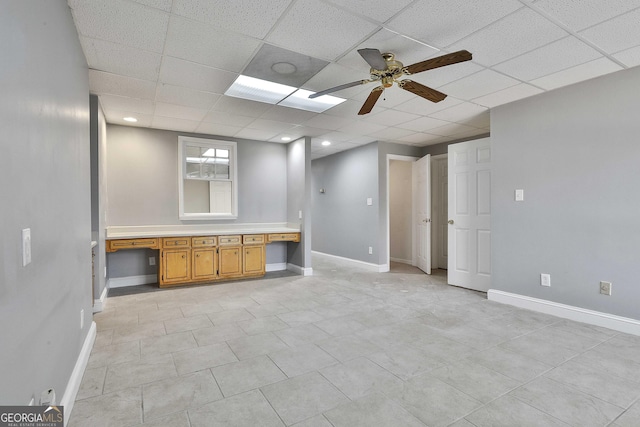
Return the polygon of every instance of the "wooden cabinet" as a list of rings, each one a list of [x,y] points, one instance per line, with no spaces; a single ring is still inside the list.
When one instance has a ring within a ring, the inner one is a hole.
[[[238,277],[242,275],[242,246],[220,246],[218,250],[219,252],[219,271],[218,275],[220,279]]]
[[[167,287],[187,284],[238,278],[262,276],[266,271],[266,243],[278,241],[300,242],[300,233],[272,233],[270,234],[255,234],[212,236],[185,236],[154,238],[126,239],[112,239],[107,241],[107,252],[114,252],[121,249],[137,249],[142,248],[159,249],[160,253],[158,271],[158,282],[160,287]]]

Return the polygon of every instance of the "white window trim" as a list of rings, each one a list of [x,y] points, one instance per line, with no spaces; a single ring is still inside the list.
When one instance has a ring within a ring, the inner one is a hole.
[[[237,167],[237,143],[233,141],[200,138],[185,136],[178,136],[178,172],[179,220],[218,220],[237,219],[238,213],[238,190]],[[229,165],[232,184],[232,209],[231,213],[220,214],[212,213],[184,213],[184,174],[186,158],[185,153],[185,146],[189,143],[207,147],[228,149],[230,153],[230,160]]]

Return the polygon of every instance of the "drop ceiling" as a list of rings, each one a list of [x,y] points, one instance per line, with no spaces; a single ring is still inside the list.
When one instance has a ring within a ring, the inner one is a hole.
[[[108,123],[130,125],[122,119],[132,115],[139,120],[134,126],[279,142],[285,137],[312,136],[312,156],[316,158],[376,141],[423,146],[486,134],[490,127],[490,108],[640,64],[640,0],[498,0],[476,1],[384,0],[68,0],[89,68],[90,91],[99,96]],[[313,92],[369,77],[369,67],[357,53],[357,49],[366,47],[394,53],[405,65],[462,49],[472,52],[474,60],[414,75],[412,79],[450,95],[437,105],[396,87],[386,90],[370,114],[358,117],[358,110],[375,84],[359,86],[333,93],[347,101],[320,114],[312,112],[225,96],[224,91],[245,71],[252,76],[275,81],[273,63],[299,64],[285,77],[296,86]],[[320,144],[325,139],[333,142],[329,147]]]

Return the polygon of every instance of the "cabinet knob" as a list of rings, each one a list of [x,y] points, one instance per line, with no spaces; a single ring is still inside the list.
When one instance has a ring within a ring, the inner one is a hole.
[[[197,254],[196,257],[200,257],[200,254]]]
[[[183,260],[185,257],[185,255],[182,255]]]

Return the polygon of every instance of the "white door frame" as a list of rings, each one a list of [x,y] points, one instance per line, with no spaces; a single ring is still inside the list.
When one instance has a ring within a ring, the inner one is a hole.
[[[390,203],[389,180],[390,160],[396,160],[414,162],[421,157],[406,156],[402,155],[387,154],[386,167],[386,221],[386,233],[387,237],[386,254],[386,265],[390,267],[390,216]],[[415,239],[415,231],[412,235],[412,265],[416,266]],[[412,181],[412,201],[415,201],[416,196],[414,183]],[[415,224],[415,210],[411,208],[412,224]]]

